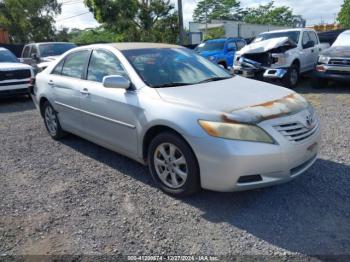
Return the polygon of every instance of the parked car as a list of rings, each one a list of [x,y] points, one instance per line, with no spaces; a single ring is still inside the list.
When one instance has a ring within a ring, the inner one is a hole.
[[[280,80],[284,86],[291,88],[295,86],[298,82],[300,74],[313,70],[317,62],[319,53],[329,47],[329,44],[321,44],[317,34],[313,29],[294,29],[273,31],[260,34],[254,39],[252,43],[244,47],[243,49],[236,53],[235,60],[234,73],[240,75],[247,77],[256,78],[262,80]]]
[[[201,55],[206,58],[215,63],[227,69],[232,68],[233,64],[233,61],[236,51],[241,50],[246,44],[246,40],[239,38],[221,38],[219,39],[214,39],[208,40],[198,45],[195,50]]]
[[[71,49],[76,47],[76,45],[72,43],[62,42],[46,42],[42,43],[32,43],[27,45],[23,48],[21,57],[23,62],[29,64],[34,68],[37,73],[45,69],[51,62],[55,60],[61,55],[67,51]]]
[[[34,84],[34,73],[31,66],[24,64],[20,63],[19,59],[10,51],[8,49],[0,47],[0,97],[9,96],[20,95],[24,95],[29,94],[31,88]]]
[[[200,188],[221,191],[247,190],[289,181],[307,170],[315,161],[318,153],[320,130],[318,118],[312,107],[303,97],[291,90],[270,84],[231,75],[225,70],[186,48],[173,45],[141,43],[118,43],[80,47],[70,51],[37,75],[34,101],[40,111],[49,134],[54,139],[61,139],[66,132],[70,132],[148,165],[151,174],[156,184],[167,193],[177,196],[184,196],[195,192]]]
[[[319,57],[318,62],[313,75],[313,87],[320,87],[327,86],[329,80],[344,81],[350,82],[350,29],[340,34],[337,39],[330,48],[321,53]]]

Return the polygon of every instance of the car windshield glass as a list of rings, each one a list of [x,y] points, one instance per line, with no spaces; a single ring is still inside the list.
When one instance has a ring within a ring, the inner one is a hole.
[[[349,48],[350,44],[350,33],[345,33],[347,34],[343,34],[339,35],[335,42],[334,42],[332,46],[348,46]]]
[[[16,56],[14,54],[7,50],[0,50],[0,62],[7,62],[14,63],[18,62],[18,60]]]
[[[287,37],[295,43],[298,43],[299,41],[300,32],[298,31],[290,31],[286,32],[268,33],[261,34],[256,37],[253,41],[253,43],[275,38]]]
[[[201,43],[201,44],[197,46],[196,51],[200,52],[207,51],[216,51],[223,50],[224,48],[224,42],[204,42],[206,43]]]
[[[216,81],[232,77],[228,72],[192,51],[184,48],[150,48],[146,49],[124,50],[123,53],[145,83],[151,87],[168,87],[186,85],[197,84],[201,82],[205,82]]]
[[[43,44],[39,45],[39,48],[41,57],[53,56],[57,56],[60,55],[73,48],[77,46],[75,44],[67,43],[59,43],[53,44],[55,43],[50,43],[48,44]]]

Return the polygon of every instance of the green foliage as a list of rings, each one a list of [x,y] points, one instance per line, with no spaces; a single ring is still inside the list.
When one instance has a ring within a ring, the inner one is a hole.
[[[70,42],[73,42],[79,45],[85,45],[97,43],[119,42],[123,40],[123,36],[117,34],[117,33],[101,28],[96,28],[98,29],[78,30],[74,30],[76,31],[70,33],[71,37],[69,39]]]
[[[8,30],[13,43],[26,43],[32,41],[49,41],[53,39],[55,30],[54,25],[55,22],[53,16],[61,12],[61,5],[55,0],[2,0],[0,3],[0,25]]]
[[[207,35],[206,35],[204,40],[209,39],[214,39],[218,38],[225,37],[225,32],[224,28],[220,27],[221,28],[215,28],[209,29]]]
[[[344,3],[343,3],[340,11],[338,15],[337,19],[342,27],[346,28],[350,28],[350,0],[344,0]]]
[[[210,21],[214,19],[219,20],[228,20],[237,21],[242,19],[242,10],[240,7],[240,2],[237,0],[200,0],[197,5],[194,11],[193,17],[195,22],[205,22],[205,15],[207,9],[207,20]]]
[[[280,26],[289,26],[293,24],[294,18],[292,10],[288,7],[284,6],[280,7],[274,7],[274,0],[264,5],[263,4],[256,7],[251,8],[247,8],[244,18],[244,22],[254,24],[266,24]]]
[[[160,41],[175,42],[176,38],[173,34],[178,31],[177,18],[174,11],[174,6],[170,4],[170,0],[84,0],[85,3],[93,13],[96,20],[111,31],[123,36],[123,41]]]

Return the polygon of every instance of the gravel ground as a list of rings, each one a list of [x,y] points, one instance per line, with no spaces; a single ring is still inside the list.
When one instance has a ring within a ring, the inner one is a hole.
[[[302,176],[290,183],[254,191],[234,193],[219,193],[204,191],[188,199],[175,199],[164,194],[155,187],[145,167],[129,159],[74,136],[70,136],[59,142],[53,141],[47,134],[42,121],[30,100],[26,99],[0,101],[0,255],[62,254],[112,254],[135,255],[166,254],[187,255],[191,254],[212,255],[256,255],[295,256],[313,260],[321,259],[326,255],[350,255],[350,86],[333,86],[326,89],[313,90],[307,87],[309,83],[305,80],[296,90],[308,97],[318,110],[322,122],[323,140],[320,158],[312,168]]]

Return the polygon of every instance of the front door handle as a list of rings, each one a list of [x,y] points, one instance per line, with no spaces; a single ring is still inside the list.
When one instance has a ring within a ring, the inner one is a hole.
[[[89,95],[89,92],[87,88],[84,88],[79,92],[84,95]]]
[[[53,80],[51,80],[48,82],[48,86],[49,85],[52,87],[54,87],[54,83]]]

